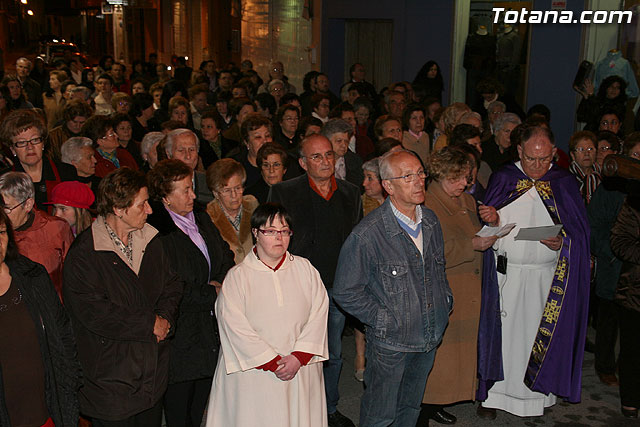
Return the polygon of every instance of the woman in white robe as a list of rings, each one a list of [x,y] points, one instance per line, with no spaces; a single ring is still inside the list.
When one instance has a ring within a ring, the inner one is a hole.
[[[266,204],[257,208],[251,219],[252,232],[256,241],[255,247],[240,264],[231,269],[226,276],[215,306],[220,332],[221,352],[211,390],[206,427],[241,426],[315,427],[327,425],[326,402],[321,362],[328,359],[327,338],[328,297],[319,274],[307,259],[287,253],[290,238],[289,217],[280,205]]]

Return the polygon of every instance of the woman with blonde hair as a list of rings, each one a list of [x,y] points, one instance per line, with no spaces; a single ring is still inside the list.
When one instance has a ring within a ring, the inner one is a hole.
[[[68,222],[75,237],[86,229],[90,227],[93,221],[90,209],[95,200],[95,196],[91,189],[85,184],[78,181],[67,181],[59,184],[52,190],[51,202],[47,203],[53,205],[53,215]]]
[[[436,152],[448,145],[448,138],[462,116],[466,113],[471,111],[470,107],[465,104],[460,102],[456,102],[446,107],[442,114],[442,119],[444,126],[444,133],[439,136],[435,142],[433,147],[433,151]]]

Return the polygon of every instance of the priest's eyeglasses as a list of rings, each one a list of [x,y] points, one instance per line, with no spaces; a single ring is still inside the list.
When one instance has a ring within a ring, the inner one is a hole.
[[[274,237],[278,236],[283,237],[290,237],[294,234],[291,230],[287,229],[282,230],[270,229],[257,229],[258,233],[259,232],[265,236],[270,237]]]
[[[388,180],[401,179],[406,183],[412,183],[416,178],[422,180],[426,179],[427,175],[427,173],[423,170],[421,170],[416,173],[412,173],[401,176],[396,177],[382,178]]]

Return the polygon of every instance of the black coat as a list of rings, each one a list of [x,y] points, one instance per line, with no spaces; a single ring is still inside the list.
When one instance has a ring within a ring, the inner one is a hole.
[[[362,167],[363,162],[358,155],[349,150],[347,150],[344,157],[345,161],[346,173],[345,180],[353,184],[361,189],[363,184],[364,178],[364,173]]]
[[[293,235],[290,242],[289,250],[292,254],[302,256],[310,260],[316,269],[320,272],[325,286],[332,287],[337,261],[341,246],[353,228],[363,217],[362,203],[359,188],[344,180],[336,179],[337,189],[331,199],[342,212],[341,223],[323,227],[319,225],[326,221],[314,208],[313,198],[314,194],[310,186],[308,175],[303,175],[296,178],[273,185],[269,197],[269,201],[282,204],[292,218],[292,225]],[[333,235],[335,241],[340,243],[333,247],[319,248],[317,242],[324,240],[327,235]],[[321,261],[317,262],[314,256],[319,252],[323,252]]]
[[[12,278],[12,286],[17,286],[21,292],[28,310],[36,326],[45,374],[45,400],[49,414],[56,426],[65,427],[76,427],[78,423],[78,407],[77,392],[80,387],[81,371],[77,356],[75,341],[69,318],[61,303],[49,277],[44,267],[21,255],[15,260],[7,260]],[[11,426],[5,402],[4,389],[2,385],[2,368],[0,365],[0,426]]]
[[[65,305],[71,317],[78,348],[78,357],[84,371],[84,383],[79,392],[80,411],[85,415],[106,420],[123,420],[150,408],[158,402],[166,390],[168,378],[169,350],[168,339],[159,343],[153,333],[156,315],[169,320],[171,331],[175,330],[178,307],[182,294],[183,283],[172,269],[170,261],[157,234],[145,245],[138,274],[112,250],[95,250],[94,230],[104,218],[98,217],[92,226],[77,237],[70,249],[65,260],[63,291]],[[151,236],[152,227],[144,226],[145,236]],[[105,232],[101,240],[109,239]]]
[[[209,284],[210,279],[222,283],[227,272],[234,264],[234,255],[205,211],[196,208],[194,215],[200,233],[207,245],[211,266],[211,271],[205,257],[200,250],[182,230],[177,227],[163,205],[159,203],[152,203],[153,214],[148,217],[148,223],[158,229],[164,248],[173,268],[184,282],[185,285],[174,336],[170,341],[171,352],[169,367],[169,384],[212,377],[216,366],[220,344],[215,315],[213,308],[216,298],[215,287]]]

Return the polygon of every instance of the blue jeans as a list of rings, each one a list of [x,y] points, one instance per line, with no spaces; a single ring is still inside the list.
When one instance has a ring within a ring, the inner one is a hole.
[[[342,364],[342,334],[344,329],[346,317],[342,310],[336,304],[333,298],[333,290],[330,288],[327,289],[329,300],[328,325],[328,343],[329,359],[324,362],[323,368],[328,415],[336,412],[339,399],[339,392],[338,387]]]
[[[374,342],[368,341],[366,350],[367,360],[367,366],[364,376],[364,380],[366,387],[361,401],[360,418],[360,427],[379,427],[394,426],[398,427],[415,426],[419,415],[428,375],[433,365],[436,349],[426,352],[400,352],[379,347]]]

